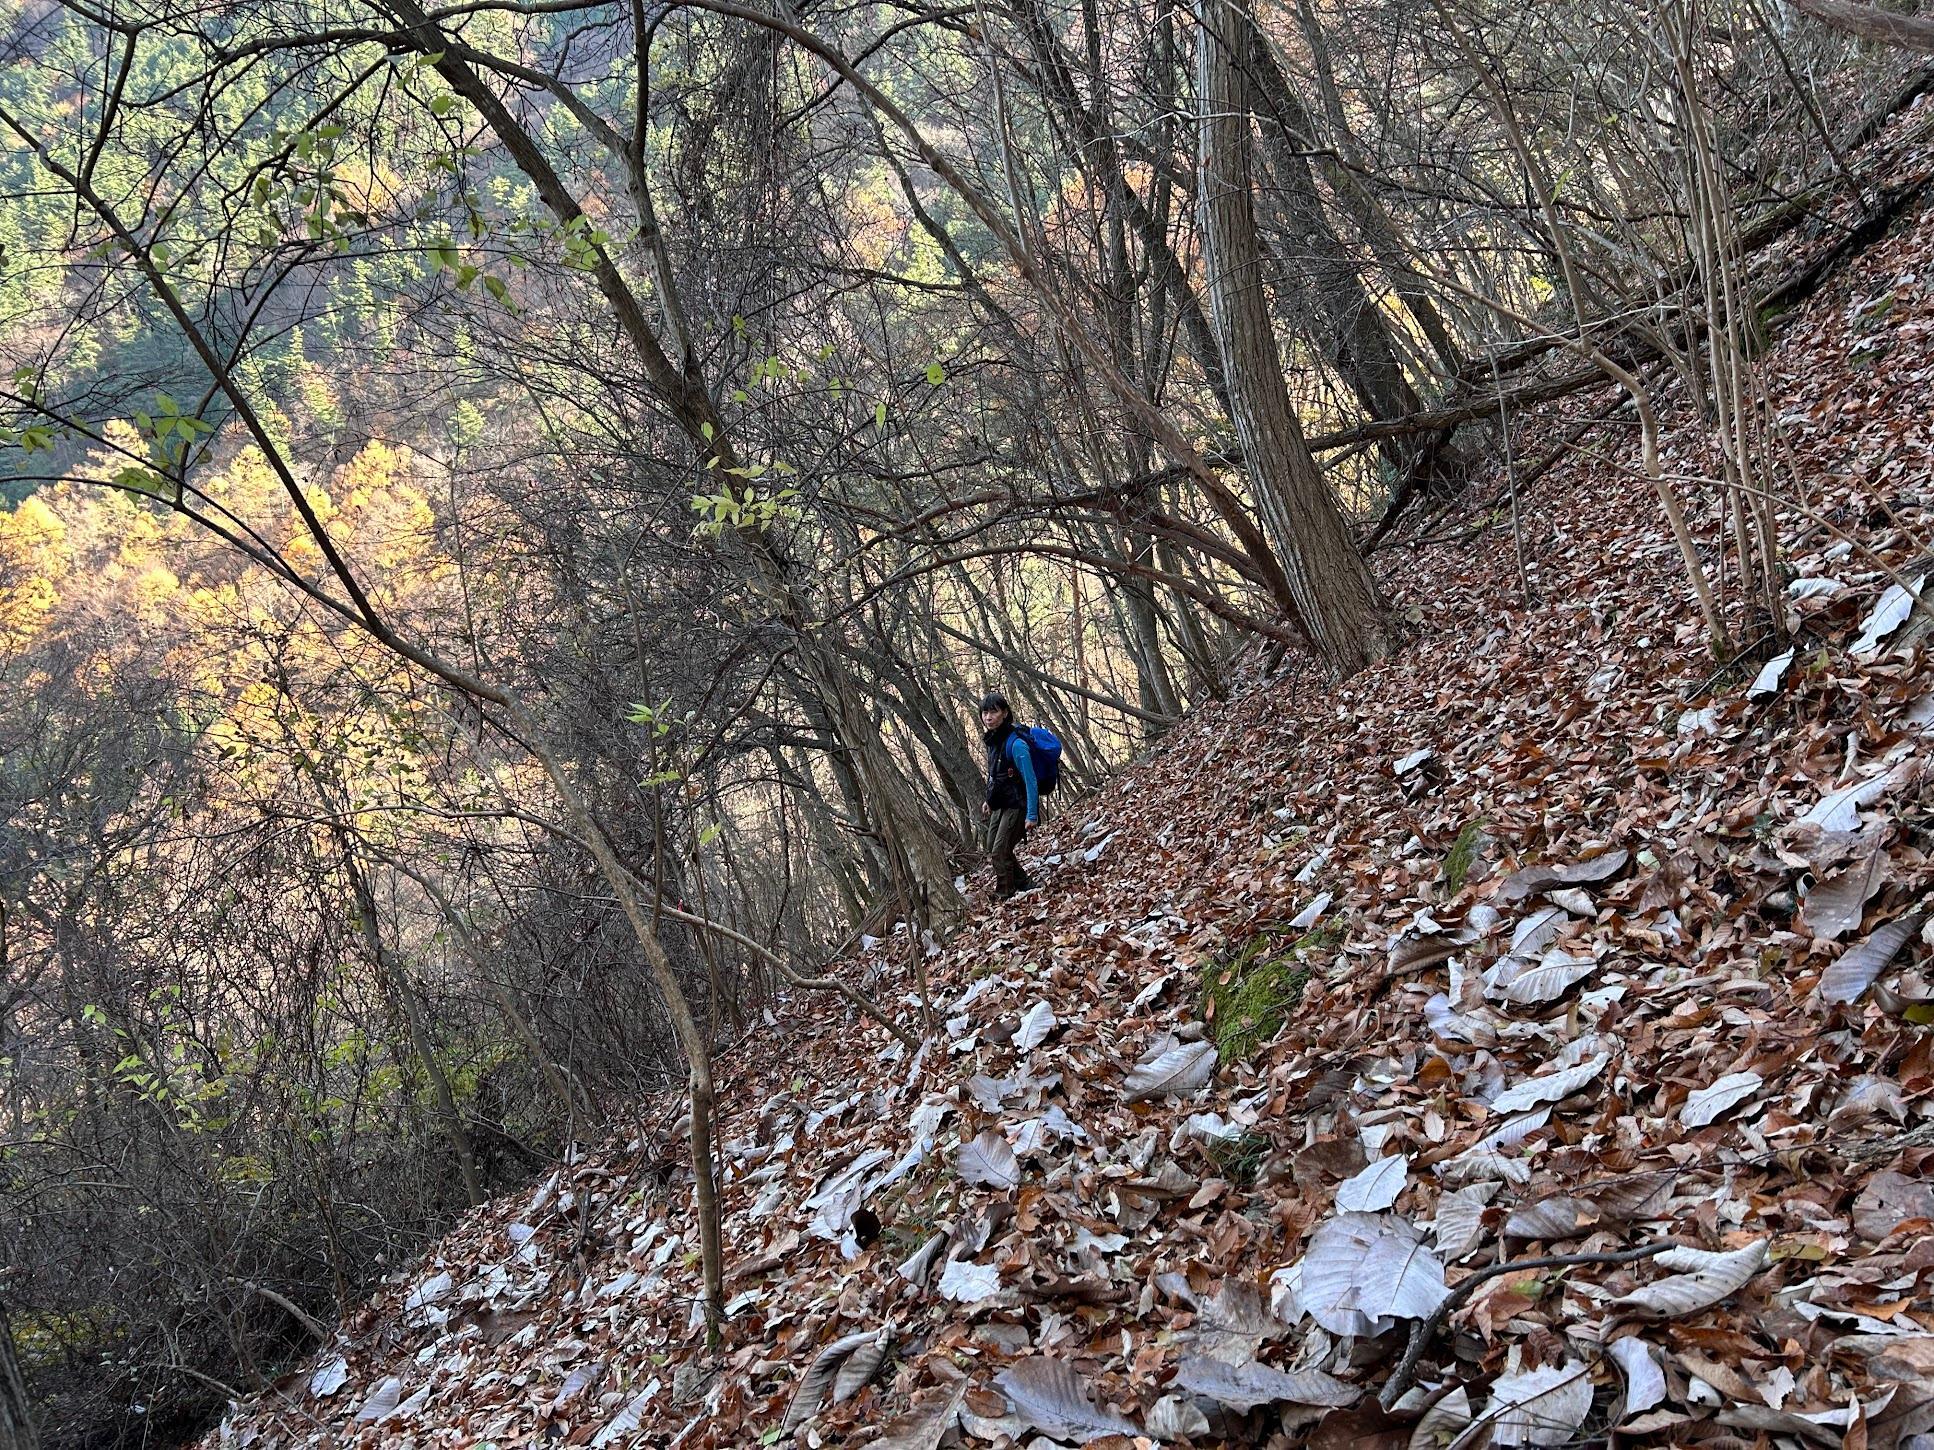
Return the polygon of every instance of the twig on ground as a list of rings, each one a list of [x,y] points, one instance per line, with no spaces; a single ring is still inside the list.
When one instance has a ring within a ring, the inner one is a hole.
[[[1480,1285],[1492,1279],[1514,1272],[1551,1268],[1626,1264],[1650,1257],[1668,1249],[1683,1246],[1679,1240],[1668,1239],[1632,1250],[1538,1257],[1500,1262],[1478,1270],[1457,1285],[1431,1315],[1414,1323],[1404,1352],[1397,1366],[1379,1392],[1378,1401],[1383,1410],[1389,1412],[1411,1386],[1423,1354],[1449,1317],[1465,1304]]]

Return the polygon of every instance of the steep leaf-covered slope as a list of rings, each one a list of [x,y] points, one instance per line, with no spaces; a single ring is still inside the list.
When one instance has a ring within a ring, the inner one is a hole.
[[[934,957],[935,1032],[917,1056],[827,998],[795,999],[722,1057],[731,1322],[717,1356],[704,1350],[688,1186],[668,1104],[637,1135],[476,1216],[346,1326],[300,1374],[223,1423],[220,1446],[365,1445],[1143,1444],[1562,1445],[1619,1430],[1657,1443],[1904,1444],[1933,1430],[1934,1006],[1925,920],[1934,685],[1913,604],[1934,523],[1934,220],[1921,216],[1863,254],[1783,326],[1766,361],[1801,492],[1788,535],[1792,636],[1715,670],[1665,525],[1614,418],[1521,503],[1530,600],[1522,599],[1509,527],[1469,511],[1441,527],[1458,537],[1388,554],[1382,574],[1411,631],[1403,651],[1333,692],[1291,664],[1200,717],[1034,843],[1046,889],[994,906]],[[912,1015],[903,937],[840,964]],[[1671,420],[1669,471],[1707,474],[1710,442],[1684,407]],[[1521,447],[1564,434],[1568,418],[1522,427]]]

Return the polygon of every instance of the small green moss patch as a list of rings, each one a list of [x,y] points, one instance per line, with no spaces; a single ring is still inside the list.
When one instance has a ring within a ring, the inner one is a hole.
[[[1264,1134],[1251,1130],[1230,1137],[1213,1139],[1205,1145],[1208,1157],[1215,1165],[1220,1176],[1239,1187],[1252,1187],[1271,1146],[1271,1140]]]
[[[1324,926],[1289,939],[1282,928],[1266,928],[1230,955],[1211,965],[1204,974],[1201,1010],[1212,1031],[1219,1057],[1224,1061],[1246,1059],[1278,1034],[1301,998],[1313,971],[1309,958],[1342,944],[1340,928]]]
[[[1475,863],[1483,835],[1484,818],[1480,815],[1467,823],[1460,831],[1446,855],[1443,869],[1447,896],[1454,896],[1462,890]]]

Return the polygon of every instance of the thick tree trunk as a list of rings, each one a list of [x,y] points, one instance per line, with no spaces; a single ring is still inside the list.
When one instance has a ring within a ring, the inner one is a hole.
[[[1372,419],[1402,418],[1422,410],[1422,403],[1406,378],[1383,313],[1364,285],[1361,271],[1325,211],[1312,164],[1285,125],[1264,125],[1263,134],[1289,239],[1289,254],[1282,259],[1296,275],[1327,360],[1348,384]],[[1245,20],[1243,40],[1255,85],[1266,88],[1274,68],[1263,38]],[[1404,441],[1386,438],[1378,444],[1393,467],[1402,468],[1410,461]]]
[[[5,1305],[0,1302],[0,1450],[39,1450],[40,1441],[34,1426],[24,1378],[20,1371]]]
[[[1387,646],[1375,590],[1340,510],[1308,447],[1288,392],[1265,293],[1251,187],[1249,94],[1244,72],[1249,26],[1229,0],[1200,0],[1198,35],[1198,206],[1210,298],[1233,416],[1261,517],[1312,644],[1337,676],[1347,675],[1383,656]]]
[[[1252,30],[1249,76],[1259,92],[1260,108],[1270,115],[1291,148],[1312,152],[1337,204],[1350,221],[1436,353],[1445,377],[1456,377],[1463,367],[1462,356],[1414,262],[1413,249],[1399,236],[1395,224],[1352,166],[1355,149],[1338,94],[1320,24],[1305,0],[1298,7],[1311,50],[1328,120],[1329,143],[1326,147],[1312,115],[1294,91],[1266,40]]]

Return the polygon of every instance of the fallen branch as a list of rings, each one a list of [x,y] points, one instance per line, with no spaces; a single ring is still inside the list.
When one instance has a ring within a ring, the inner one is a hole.
[[[1402,1358],[1378,1394],[1378,1403],[1387,1414],[1410,1388],[1425,1350],[1452,1314],[1462,1307],[1484,1282],[1510,1273],[1540,1269],[1624,1264],[1638,1261],[1684,1244],[1672,1238],[1639,1248],[1609,1252],[1548,1256],[1501,1262],[1478,1270],[1458,1284],[1431,1315],[1414,1323]]]
[[[1791,0],[1795,10],[1834,29],[1868,40],[1934,54],[1934,19],[1893,13],[1873,5],[1846,0]]]
[[[326,1325],[281,1293],[265,1285],[252,1281],[242,1281],[242,1287],[249,1292],[284,1311],[315,1339],[321,1342],[329,1337],[330,1330]]]

